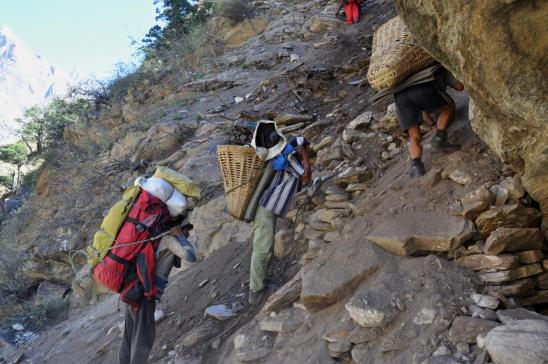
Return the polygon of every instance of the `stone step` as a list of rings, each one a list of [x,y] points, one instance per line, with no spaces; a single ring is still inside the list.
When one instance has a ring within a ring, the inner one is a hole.
[[[502,283],[509,282],[539,274],[543,272],[541,265],[537,263],[533,264],[527,265],[511,270],[502,271],[489,273],[483,273],[479,275],[485,283],[497,284]]]
[[[428,212],[402,213],[379,225],[369,234],[367,238],[382,247],[389,252],[396,255],[404,256],[409,255],[417,251],[446,251],[453,250],[460,246],[471,237],[475,229],[471,221],[445,213]]]

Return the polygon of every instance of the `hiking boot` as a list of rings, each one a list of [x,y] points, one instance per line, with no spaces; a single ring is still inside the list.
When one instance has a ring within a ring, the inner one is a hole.
[[[248,301],[249,305],[254,306],[258,304],[262,299],[264,295],[265,290],[263,289],[259,291],[249,291]]]
[[[459,149],[460,145],[456,144],[453,144],[448,141],[447,134],[445,133],[438,133],[432,137],[431,143],[433,151],[440,152],[440,151],[446,153],[451,153]]]
[[[419,161],[413,161],[411,167],[410,172],[410,176],[413,178],[419,177],[424,175],[426,173],[424,165],[421,160],[417,160]]]

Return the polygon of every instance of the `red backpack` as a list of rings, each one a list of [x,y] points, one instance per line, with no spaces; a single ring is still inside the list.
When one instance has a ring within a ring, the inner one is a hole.
[[[160,240],[149,241],[147,240],[163,232],[170,216],[167,206],[160,200],[142,189],[135,203],[118,233],[111,249],[100,263],[93,269],[93,276],[96,281],[115,292],[120,293],[128,282],[128,276],[134,272],[143,285],[145,296],[155,296],[156,290],[154,281],[155,261],[154,253]]]

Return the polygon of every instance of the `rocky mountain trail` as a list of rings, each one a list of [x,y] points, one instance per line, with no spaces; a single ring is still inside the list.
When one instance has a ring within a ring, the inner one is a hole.
[[[208,59],[209,73],[172,77],[161,84],[129,91],[120,104],[83,126],[70,127],[64,136],[73,146],[60,155],[56,164],[42,171],[36,190],[1,231],[14,239],[27,260],[22,277],[28,297],[60,297],[72,306],[67,319],[17,347],[0,343],[0,358],[8,362],[51,363],[56,362],[115,363],[123,319],[114,295],[106,295],[93,282],[80,257],[70,253],[84,248],[106,210],[138,175],[153,172],[156,165],[167,165],[198,180],[204,191],[202,199],[194,202],[192,239],[196,244],[202,260],[173,274],[158,311],[157,337],[150,361],[154,363],[389,363],[505,363],[520,359],[532,363],[543,355],[539,344],[546,338],[544,319],[548,302],[548,263],[545,257],[547,232],[541,206],[526,191],[527,184],[486,145],[469,126],[469,93],[451,93],[457,107],[455,123],[450,128],[450,138],[462,147],[451,154],[434,154],[430,143],[431,131],[424,127],[424,161],[428,174],[415,180],[408,176],[407,137],[399,131],[393,103],[371,107],[366,100],[373,92],[366,80],[373,30],[396,13],[390,1],[366,1],[363,19],[351,27],[332,17],[337,5],[322,0],[288,4],[260,0],[261,18],[229,29],[225,37],[227,52]],[[274,287],[260,306],[248,307],[247,300],[252,228],[227,214],[215,146],[228,142],[238,124],[266,118],[277,121],[287,135],[304,135],[312,142],[314,183],[298,195],[294,210],[279,224],[269,273]],[[518,332],[528,336],[528,350],[508,350],[507,340]],[[14,330],[2,335],[11,338]]]

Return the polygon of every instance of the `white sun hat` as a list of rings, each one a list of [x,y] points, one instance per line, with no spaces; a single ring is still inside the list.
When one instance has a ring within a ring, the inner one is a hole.
[[[277,127],[275,121],[265,120],[261,120],[257,122],[257,123],[251,143],[251,145],[255,150],[257,154],[263,160],[267,161],[275,157],[282,152],[285,147],[287,142],[286,139]],[[276,132],[280,137],[280,139],[277,144],[270,148],[265,148],[262,146],[257,146],[257,134],[260,127],[267,124],[272,124]]]
[[[158,198],[167,205],[169,211],[171,216],[174,217],[179,215],[185,211],[188,205],[186,197],[182,194],[169,183],[161,178],[153,176],[149,178],[139,177],[135,180],[135,185],[137,185],[152,195]]]

